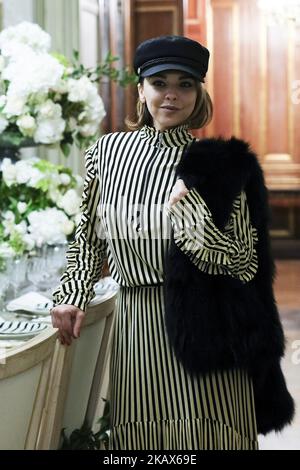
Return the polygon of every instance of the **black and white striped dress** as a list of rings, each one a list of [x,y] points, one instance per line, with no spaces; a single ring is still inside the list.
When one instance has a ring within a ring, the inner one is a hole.
[[[165,256],[169,247],[171,230],[177,244],[199,268],[213,275],[220,274],[237,277],[246,282],[254,277],[257,269],[256,251],[257,233],[251,225],[245,193],[241,193],[234,203],[231,217],[224,231],[220,232],[214,224],[209,209],[194,188],[170,209],[166,205],[176,180],[175,171],[183,151],[193,138],[184,126],[161,132],[145,125],[140,131],[112,133],[104,136],[86,152],[87,172],[83,195],[81,222],[77,229],[76,236],[68,251],[68,266],[54,295],[55,304],[68,303],[84,309],[93,296],[93,285],[98,279],[106,256],[111,275],[120,284],[111,355],[110,381],[111,423],[109,449],[181,450],[212,449],[258,449],[252,382],[244,370],[214,373],[192,378],[176,359],[168,344],[164,323],[163,278]],[[198,238],[192,230],[185,231],[183,227],[200,226],[197,216],[205,221],[205,227]]]

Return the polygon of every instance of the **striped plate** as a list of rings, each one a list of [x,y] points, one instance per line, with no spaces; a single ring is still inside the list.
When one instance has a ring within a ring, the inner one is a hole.
[[[12,321],[6,321],[0,323],[0,339],[6,339],[29,338],[34,336],[38,334],[49,326],[47,324],[27,321],[18,321],[14,320]]]

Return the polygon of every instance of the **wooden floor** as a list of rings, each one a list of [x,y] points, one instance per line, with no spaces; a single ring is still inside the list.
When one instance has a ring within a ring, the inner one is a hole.
[[[259,436],[260,450],[285,450],[289,449],[300,450],[300,260],[279,260],[275,262],[277,274],[275,280],[275,295],[287,341],[285,358],[282,363],[283,370],[286,378],[289,390],[295,400],[297,409],[296,413],[296,417],[292,426],[287,427],[282,433],[271,433],[266,436]]]

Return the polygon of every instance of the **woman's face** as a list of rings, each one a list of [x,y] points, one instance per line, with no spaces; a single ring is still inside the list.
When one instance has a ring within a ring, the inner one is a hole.
[[[153,119],[153,124],[156,130],[162,131],[182,124],[189,118],[194,110],[197,97],[197,81],[184,72],[175,71],[164,72],[145,78],[143,84],[138,84],[139,97],[142,102],[147,104],[147,107]]]

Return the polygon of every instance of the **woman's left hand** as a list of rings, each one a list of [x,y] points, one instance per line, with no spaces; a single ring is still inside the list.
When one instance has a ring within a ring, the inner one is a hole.
[[[186,195],[189,191],[186,187],[183,180],[182,179],[178,179],[172,189],[168,203],[170,207],[177,202]]]

